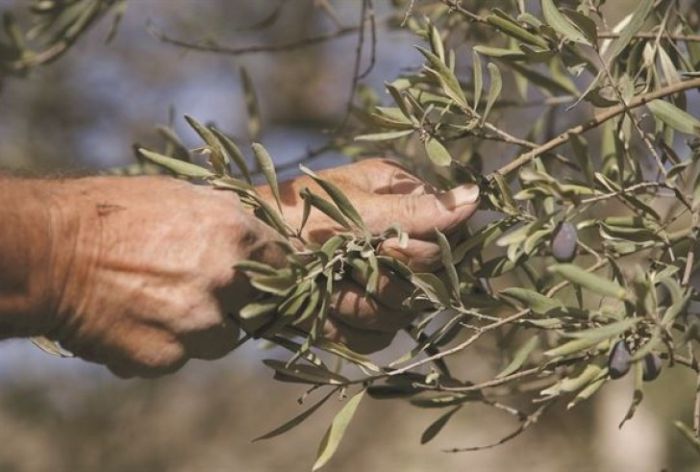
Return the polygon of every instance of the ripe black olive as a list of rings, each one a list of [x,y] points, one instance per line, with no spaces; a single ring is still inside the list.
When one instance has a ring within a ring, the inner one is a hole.
[[[643,381],[651,381],[657,378],[662,368],[662,362],[661,358],[657,355],[653,353],[650,353],[644,356],[643,363]]]
[[[622,377],[630,370],[631,362],[631,355],[625,340],[619,340],[614,346],[610,354],[608,364],[610,379],[617,379]]]
[[[561,222],[556,228],[553,233],[551,241],[552,254],[558,262],[571,262],[574,258],[576,253],[577,239],[577,232],[576,228],[572,223],[566,222]]]

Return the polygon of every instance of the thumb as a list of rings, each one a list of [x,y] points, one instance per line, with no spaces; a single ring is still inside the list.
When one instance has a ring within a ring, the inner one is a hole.
[[[382,195],[374,202],[375,208],[371,213],[374,217],[372,221],[367,222],[372,232],[380,232],[393,224],[397,224],[413,238],[426,239],[432,239],[436,236],[434,232],[436,228],[442,232],[448,232],[462,222],[468,219],[477,208],[479,199],[479,187],[474,184],[467,184],[439,194],[430,194]]]

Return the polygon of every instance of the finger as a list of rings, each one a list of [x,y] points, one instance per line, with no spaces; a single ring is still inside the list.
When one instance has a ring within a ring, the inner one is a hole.
[[[330,341],[344,345],[353,351],[362,354],[370,354],[384,349],[390,345],[396,333],[389,333],[367,330],[363,330],[350,326],[331,316],[326,321],[324,328],[324,337]]]
[[[172,334],[159,328],[155,328],[147,325],[140,325],[133,328],[127,333],[123,333],[111,340],[105,340],[101,354],[105,364],[118,370],[125,375],[144,377],[154,377],[174,372],[183,366],[187,360],[184,347]]]
[[[413,238],[433,240],[435,228],[443,232],[448,232],[470,217],[478,206],[479,192],[478,185],[468,184],[440,194],[422,194],[369,196],[359,200],[358,210],[365,216],[365,222],[372,233],[379,233],[393,224],[397,224]]]
[[[359,162],[355,165],[362,166],[364,171],[357,174],[364,176],[363,184],[357,185],[367,192],[377,194],[416,194],[435,193],[434,188],[419,178],[414,175],[406,168],[402,165],[394,161],[387,159],[370,159]]]
[[[210,327],[206,329],[187,333],[180,338],[185,350],[187,357],[211,360],[221,358],[233,350],[237,345],[239,334],[239,328],[232,320],[227,318],[218,325]]]
[[[407,281],[403,279],[384,267],[380,267],[377,279],[376,290],[371,296],[385,306],[397,310],[405,309],[404,301],[409,298],[413,291],[413,286]],[[367,263],[363,260],[351,260],[353,267],[351,274],[353,278],[359,286],[363,288],[367,286]]]
[[[334,317],[346,324],[355,328],[392,333],[409,325],[414,317],[410,312],[392,309],[380,303],[372,297],[368,296],[362,287],[353,282],[346,281],[337,282],[334,291],[331,297],[330,310]]]
[[[404,263],[414,272],[432,272],[438,269],[441,265],[441,253],[439,245],[433,242],[410,238],[404,247],[401,246],[398,238],[390,238],[383,241],[378,248],[380,254],[392,257]]]

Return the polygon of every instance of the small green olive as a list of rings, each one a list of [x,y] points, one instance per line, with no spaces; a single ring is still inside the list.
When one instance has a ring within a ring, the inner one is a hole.
[[[576,228],[572,223],[566,222],[562,222],[557,226],[552,235],[551,244],[552,254],[558,262],[571,262],[574,258],[576,253],[577,239],[577,232]]]
[[[622,377],[630,370],[631,364],[631,355],[625,340],[619,340],[613,347],[610,354],[608,362],[609,374],[611,379],[617,379]]]

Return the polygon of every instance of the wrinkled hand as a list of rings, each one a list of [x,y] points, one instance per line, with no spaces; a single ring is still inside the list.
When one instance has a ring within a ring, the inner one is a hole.
[[[356,208],[373,234],[381,233],[393,224],[398,224],[409,236],[408,246],[401,248],[397,238],[388,239],[379,247],[380,253],[398,258],[415,271],[430,271],[439,266],[440,250],[435,240],[435,228],[447,234],[460,226],[477,208],[479,193],[476,185],[463,186],[444,193],[435,193],[429,186],[392,161],[380,159],[372,159],[318,173],[324,178],[340,187]],[[356,352],[367,353],[382,349],[390,344],[397,331],[410,323],[413,319],[402,307],[402,302],[413,292],[410,285],[382,270],[377,293],[371,296],[364,292],[363,284],[349,279],[335,283],[329,319],[323,329],[327,339],[345,344]],[[310,177],[303,176],[279,185],[284,216],[296,230],[300,227],[303,210],[303,202],[298,193],[306,187],[327,199],[326,194]],[[309,241],[321,243],[335,234],[346,230],[320,211],[313,209],[301,235]],[[273,201],[269,187],[260,187],[259,191],[268,201]]]
[[[82,358],[104,364],[118,376],[156,376],[176,370],[191,358],[213,359],[227,354],[235,345],[239,332],[231,317],[255,296],[245,276],[234,269],[235,264],[247,258],[278,265],[284,262],[278,234],[246,211],[233,193],[158,177],[121,178],[97,177],[54,183],[51,208],[54,245],[49,263],[51,286],[47,288],[54,316],[42,332]],[[379,233],[396,222],[411,236],[407,247],[401,248],[395,238],[385,241],[379,251],[398,258],[416,270],[431,270],[439,259],[439,248],[433,240],[435,227],[447,233],[471,215],[478,199],[477,187],[464,187],[436,195],[424,183],[390,161],[370,160],[320,173],[341,188],[352,201],[373,233]],[[400,305],[411,292],[410,285],[383,272],[376,296],[367,296],[361,284],[348,280],[337,283],[329,318],[324,329],[327,338],[364,354],[387,347],[398,330],[412,321]],[[299,226],[303,205],[298,192],[305,187],[324,194],[309,177],[302,177],[281,184],[285,217],[293,225]],[[321,213],[313,210],[303,233],[308,240],[321,242],[344,229]],[[271,199],[269,188],[260,187],[261,194]]]
[[[278,234],[243,209],[235,194],[168,178],[150,177],[124,178],[96,177],[54,183],[53,214],[54,248],[52,286],[49,290],[53,297],[51,311],[56,314],[44,333],[78,356],[105,365],[119,376],[154,376],[175,371],[191,358],[213,359],[222,356],[233,348],[238,338],[238,328],[229,315],[236,313],[253,295],[245,277],[232,268],[237,262],[249,258],[273,261],[282,255],[274,242]]]

